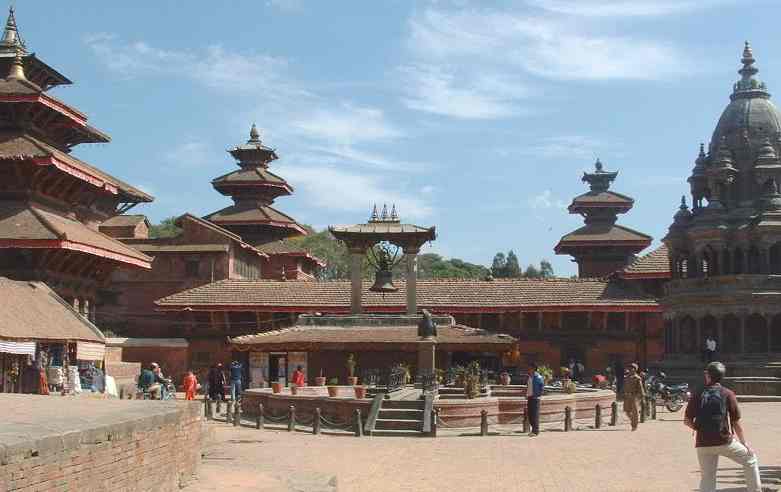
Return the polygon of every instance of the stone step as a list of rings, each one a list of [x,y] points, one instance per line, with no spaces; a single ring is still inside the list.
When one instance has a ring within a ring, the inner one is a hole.
[[[424,402],[420,400],[395,400],[392,399],[388,400],[383,400],[381,409],[410,409],[423,410],[424,406]]]
[[[381,408],[377,417],[381,419],[400,420],[408,420],[421,421],[423,417],[423,409],[395,409]]]
[[[387,437],[421,437],[425,434],[419,431],[403,430],[376,430],[372,432],[372,436]]]
[[[375,426],[375,430],[397,430],[418,431],[422,430],[422,421],[411,420],[383,419],[378,418]]]

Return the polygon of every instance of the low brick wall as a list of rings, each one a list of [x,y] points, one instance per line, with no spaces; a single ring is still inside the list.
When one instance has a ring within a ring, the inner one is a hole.
[[[164,492],[177,491],[194,477],[201,461],[201,450],[208,433],[199,404],[189,402],[101,400],[71,397],[1,394],[0,405],[3,409],[3,418],[0,422],[0,491],[62,490],[75,491],[137,491]]]
[[[356,409],[361,410],[362,420],[367,417],[372,401],[371,399],[355,399],[352,387],[345,386],[342,394],[348,395],[348,388],[351,396],[328,397],[326,387],[310,387],[325,390],[326,396],[308,395],[291,395],[288,390],[274,395],[270,389],[251,389],[243,392],[241,401],[242,413],[248,418],[256,418],[260,403],[264,404],[264,412],[276,416],[285,415],[291,405],[295,405],[297,415],[302,416],[304,420],[308,421],[314,413],[315,408],[320,408],[322,416],[330,420],[341,422],[353,421]]]

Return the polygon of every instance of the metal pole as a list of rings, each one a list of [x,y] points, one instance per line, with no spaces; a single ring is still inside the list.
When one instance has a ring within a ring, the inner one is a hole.
[[[314,411],[313,420],[313,434],[318,435],[320,434],[321,430],[321,410],[318,406]]]
[[[654,400],[653,398],[649,400],[651,405],[651,419],[656,421],[657,417],[657,407],[655,399]]]
[[[611,405],[611,419],[610,424],[611,426],[615,426],[617,425],[618,415],[618,403],[614,400]]]
[[[241,408],[240,401],[236,401],[235,406],[234,404],[233,423],[234,427],[236,427],[240,426],[241,422]]]
[[[598,403],[595,408],[595,429],[600,429],[602,424],[602,409],[601,407]]]
[[[288,431],[292,433],[295,429],[296,422],[295,413],[295,407],[294,405],[290,405],[289,410],[289,414]]]
[[[437,437],[437,432],[438,410],[436,409],[432,409],[431,422],[431,429],[430,436],[433,437]]]
[[[205,396],[204,399],[204,417],[208,420],[210,419],[209,410],[209,402],[208,397]]]
[[[358,437],[362,437],[363,435],[362,422],[360,409],[355,409],[355,436]]]
[[[568,406],[565,407],[565,411],[564,432],[568,432],[572,430],[572,409]]]
[[[222,400],[218,397],[217,401],[216,402],[216,412],[215,416],[217,416],[220,414],[221,410],[221,404]]]
[[[640,423],[644,423],[646,420],[646,409],[647,405],[646,400],[645,398],[641,398],[640,401],[641,406],[640,411]]]
[[[488,421],[487,416],[488,418],[487,411],[482,409],[481,414],[481,436],[486,436],[488,433]]]
[[[256,428],[259,429],[264,429],[263,405],[261,402],[258,409],[258,413],[256,417]]]

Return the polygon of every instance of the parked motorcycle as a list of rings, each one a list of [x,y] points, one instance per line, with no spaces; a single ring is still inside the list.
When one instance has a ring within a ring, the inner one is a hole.
[[[654,402],[661,403],[671,412],[676,412],[681,409],[691,396],[689,389],[688,383],[666,384],[664,381],[666,377],[665,373],[661,372],[656,375],[649,376],[646,382],[646,387],[648,394],[652,396]]]

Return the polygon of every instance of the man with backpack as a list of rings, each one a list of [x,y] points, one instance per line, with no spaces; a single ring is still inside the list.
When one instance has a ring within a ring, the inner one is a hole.
[[[706,367],[704,374],[705,386],[701,392],[689,400],[685,413],[684,423],[696,432],[696,448],[701,470],[700,492],[716,491],[716,475],[719,456],[726,457],[743,467],[747,492],[761,492],[760,474],[757,457],[746,442],[740,420],[740,412],[735,394],[730,390],[720,385],[726,371],[725,366],[720,362],[711,362]]]

